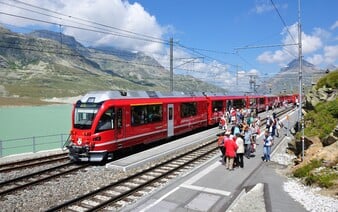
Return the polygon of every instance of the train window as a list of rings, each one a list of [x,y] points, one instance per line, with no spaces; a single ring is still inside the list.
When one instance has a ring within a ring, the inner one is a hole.
[[[232,107],[233,109],[233,105],[232,100],[226,100],[227,110],[230,111],[231,109]]]
[[[234,100],[233,101],[233,107],[237,109],[245,108],[245,100],[243,99],[236,99]]]
[[[181,117],[183,118],[197,115],[197,103],[195,102],[191,102],[187,103],[182,103],[181,106]]]
[[[161,104],[157,104],[155,105],[148,105],[132,106],[131,109],[131,125],[133,126],[151,123],[158,122],[162,121],[162,106]]]
[[[97,126],[96,132],[98,132],[108,130],[114,129],[114,108],[110,108],[102,115]]]
[[[122,128],[122,109],[120,108],[118,108],[117,113],[117,127],[118,129]]]
[[[259,98],[259,104],[265,104],[265,99],[263,98]]]
[[[94,119],[97,113],[98,109],[94,108],[75,108],[74,128],[81,129],[90,129],[92,125]]]
[[[217,109],[217,111],[222,111],[223,107],[223,101],[213,101],[212,104],[212,108],[215,112],[215,109]]]
[[[173,118],[173,109],[171,106],[169,109],[169,120],[172,120]]]

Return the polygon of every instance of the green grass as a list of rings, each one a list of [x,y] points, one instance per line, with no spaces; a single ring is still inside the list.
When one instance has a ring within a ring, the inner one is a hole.
[[[317,185],[320,187],[325,188],[329,188],[335,184],[336,183],[334,182],[338,180],[338,173],[333,170],[329,167],[324,167],[320,170],[318,171],[314,171],[318,168],[322,166],[322,160],[312,160],[310,163],[302,167],[297,169],[293,172],[293,176],[298,178],[302,178],[304,181],[306,185]]]
[[[310,172],[314,169],[320,167],[322,163],[322,161],[318,160],[312,160],[310,163],[294,171],[293,175],[298,178],[301,178],[309,176]]]
[[[316,89],[321,88],[325,86],[330,88],[337,89],[338,87],[338,70],[336,70],[328,74],[322,78],[317,82]]]
[[[304,132],[306,136],[310,137],[317,136],[322,139],[323,138],[332,132],[332,131],[338,123],[338,99],[333,100],[335,101],[320,103],[316,106],[314,110],[308,112],[304,118],[305,118],[305,127]],[[299,135],[296,136],[299,137]]]

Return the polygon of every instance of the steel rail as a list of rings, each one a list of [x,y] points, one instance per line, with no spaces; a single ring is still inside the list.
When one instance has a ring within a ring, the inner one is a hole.
[[[9,187],[13,184],[15,186],[8,189],[3,189],[5,190],[0,189],[0,196],[3,196],[18,190],[26,188],[26,187],[34,185],[49,180],[53,178],[59,177],[66,174],[82,169],[90,165],[88,164],[81,165],[77,165],[73,162],[69,162],[64,164],[47,169],[26,175],[6,181],[0,183],[0,188],[3,187]],[[76,165],[76,167],[68,169],[69,170],[63,171],[62,170],[62,169]],[[58,171],[58,173],[53,173],[51,172],[56,172],[54,171]]]
[[[196,148],[157,165],[141,171],[142,172],[137,173],[105,186],[98,189],[68,201],[62,204],[52,207],[46,211],[55,211],[64,209],[68,208],[73,205],[79,205],[81,208],[81,202],[87,199],[91,199],[96,195],[104,192],[108,190],[113,190],[113,188],[118,186],[123,185],[128,182],[132,182],[136,179],[140,179],[140,176],[150,173],[155,170],[165,166],[183,158],[191,155],[199,151],[203,150],[204,152],[199,154],[198,156],[194,156],[189,159],[180,165],[176,165],[172,168],[167,170],[156,176],[152,179],[150,179],[124,192],[122,192],[114,197],[110,197],[108,200],[102,201],[99,205],[93,206],[86,205],[86,209],[89,211],[94,211],[106,207],[106,206],[123,199],[149,185],[159,181],[169,175],[181,169],[194,162],[199,158],[201,158],[218,151],[218,147],[215,145],[216,141],[214,140]],[[212,147],[208,151],[207,149],[208,145]]]
[[[24,160],[8,163],[1,164],[0,173],[5,172],[14,171],[12,170],[20,169],[37,166],[52,162],[60,161],[63,160],[68,159],[67,154],[69,153],[62,153],[60,154],[51,155],[37,158],[36,158]]]

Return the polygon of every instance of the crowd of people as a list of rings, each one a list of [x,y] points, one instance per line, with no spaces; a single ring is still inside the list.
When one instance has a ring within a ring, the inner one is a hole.
[[[272,115],[267,115],[266,126],[262,142],[257,141],[256,137],[260,134],[260,128],[261,122],[260,117],[249,111],[231,108],[231,110],[223,115],[220,120],[219,127],[222,129],[222,133],[218,134],[218,145],[222,155],[222,159],[225,164],[227,170],[232,170],[236,167],[244,168],[244,159],[250,159],[256,150],[256,146],[260,143],[263,145],[263,152],[262,161],[270,161],[271,146],[273,145],[274,138],[279,136],[278,130],[284,126],[277,117],[276,113],[272,113]]]

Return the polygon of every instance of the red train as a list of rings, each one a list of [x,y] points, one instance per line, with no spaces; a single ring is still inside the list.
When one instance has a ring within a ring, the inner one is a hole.
[[[231,107],[238,108],[250,108],[258,112],[284,101],[290,103],[294,103],[298,95],[271,96],[249,95],[242,96],[236,95],[213,94],[203,93],[194,93],[188,94],[177,92],[135,91],[96,91],[87,94],[74,104],[72,115],[72,128],[70,134],[70,142],[68,146],[70,159],[76,161],[92,161],[97,162],[104,161],[113,156],[114,151],[143,143],[148,143],[167,138],[200,128],[215,125],[219,123],[219,119],[223,112]]]

